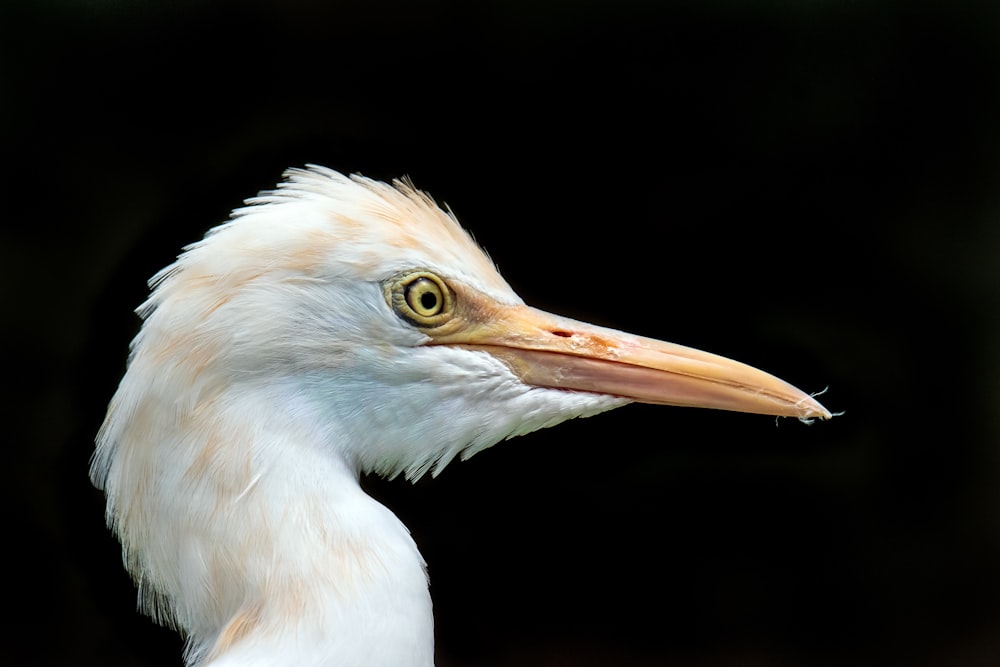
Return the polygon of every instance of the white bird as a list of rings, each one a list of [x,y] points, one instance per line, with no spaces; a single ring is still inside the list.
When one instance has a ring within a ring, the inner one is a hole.
[[[122,542],[125,564],[139,585],[140,607],[157,621],[175,626],[186,636],[188,666],[432,666],[433,619],[424,561],[404,524],[360,489],[360,473],[415,478],[511,437],[637,401],[809,418],[832,416],[817,400],[769,374],[715,355],[554,316],[524,305],[452,214],[404,180],[388,184],[313,166],[289,170],[276,190],[255,197],[151,280],[151,297],[137,310],[145,322],[131,345],[129,364],[98,435],[90,478],[107,494],[107,520]]]

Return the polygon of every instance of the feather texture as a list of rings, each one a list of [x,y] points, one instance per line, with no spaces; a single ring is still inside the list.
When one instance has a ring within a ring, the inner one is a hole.
[[[179,628],[189,640],[189,665],[429,665],[434,661],[431,607],[423,561],[406,529],[391,512],[364,495],[357,482],[361,471],[415,478],[509,437],[625,404],[625,398],[527,387],[504,362],[482,351],[427,345],[428,335],[395,316],[383,295],[383,282],[403,270],[431,270],[507,306],[522,303],[454,217],[404,180],[389,185],[312,166],[290,170],[277,190],[255,197],[151,280],[151,296],[138,310],[144,324],[132,344],[129,364],[98,436],[90,476],[107,494],[107,520],[122,542],[127,567],[139,584],[141,607],[155,619]]]

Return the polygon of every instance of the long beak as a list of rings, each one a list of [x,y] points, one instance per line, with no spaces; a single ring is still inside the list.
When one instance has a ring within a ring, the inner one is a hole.
[[[434,338],[432,344],[451,344],[485,351],[504,361],[523,382],[534,386],[608,394],[646,403],[707,408],[790,417],[830,419],[831,413],[811,396],[772,375],[737,361],[691,348],[637,336],[560,317],[526,306],[501,306],[494,303],[488,308],[475,309],[481,316],[467,319],[461,328]]]

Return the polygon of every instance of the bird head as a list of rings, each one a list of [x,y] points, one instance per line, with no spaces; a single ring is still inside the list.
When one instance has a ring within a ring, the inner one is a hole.
[[[831,416],[815,399],[767,373],[712,354],[570,320],[526,306],[455,217],[405,180],[388,184],[313,166],[289,171],[277,189],[254,198],[152,279],[153,294],[139,310],[146,323],[133,343],[130,368],[110,412],[104,440],[116,440],[109,432],[135,416],[151,393],[168,396],[174,407],[166,412],[196,411],[200,402],[225,391],[262,387],[281,388],[287,407],[322,425],[331,447],[358,471],[417,477],[430,469],[439,470],[458,454],[466,457],[503,439],[636,401],[809,418]]]
[[[425,621],[399,625],[432,637],[422,560],[401,523],[363,494],[356,481],[361,472],[418,477],[513,436],[636,401],[809,418],[829,418],[830,413],[812,397],[765,372],[716,355],[563,318],[526,306],[453,216],[405,180],[387,184],[318,167],[290,170],[278,188],[253,199],[152,279],[150,297],[138,310],[144,322],[132,345],[129,364],[99,433],[90,476],[107,494],[107,518],[121,540],[127,566],[139,583],[143,608],[158,620],[176,624],[189,636],[191,661],[226,651],[251,631],[286,636],[293,618],[313,618],[303,610],[314,606],[365,617],[375,599],[394,600],[388,607],[409,619],[411,606]],[[414,640],[425,655],[432,640]],[[330,641],[351,643],[351,632]],[[400,655],[412,655],[411,644],[403,644]],[[369,629],[386,625],[378,614]],[[382,640],[369,637],[364,652]]]

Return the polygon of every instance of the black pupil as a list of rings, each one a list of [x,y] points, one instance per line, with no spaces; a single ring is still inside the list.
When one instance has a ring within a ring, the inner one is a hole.
[[[433,310],[437,304],[437,299],[436,295],[430,292],[424,292],[419,298],[421,306],[426,310]]]

